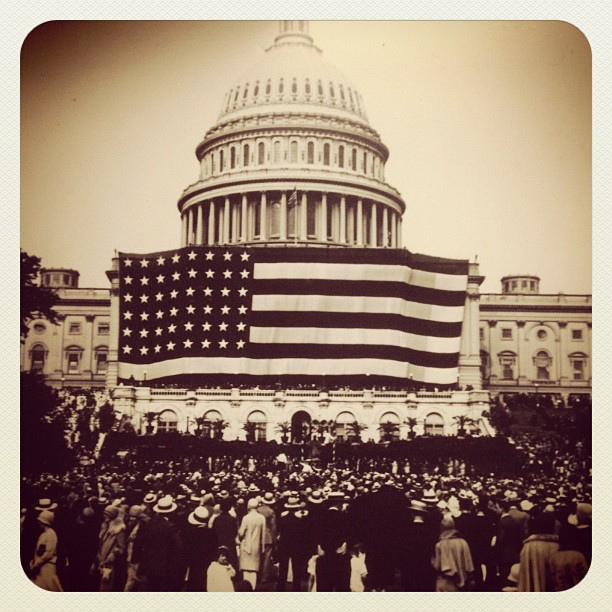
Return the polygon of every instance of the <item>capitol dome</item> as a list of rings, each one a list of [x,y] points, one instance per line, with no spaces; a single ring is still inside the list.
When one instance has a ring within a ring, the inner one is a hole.
[[[401,217],[406,207],[399,193],[385,182],[384,171],[388,150],[375,130],[369,126],[362,97],[341,72],[326,60],[308,32],[308,23],[304,21],[281,21],[278,35],[260,60],[230,86],[224,98],[217,122],[208,130],[195,151],[201,167],[199,180],[184,191],[178,203],[182,219],[182,245],[201,244],[239,244],[255,246],[265,244],[392,247],[401,247]]]

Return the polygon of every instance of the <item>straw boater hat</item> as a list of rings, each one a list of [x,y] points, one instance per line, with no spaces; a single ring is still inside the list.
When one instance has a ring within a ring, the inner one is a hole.
[[[210,513],[208,509],[204,506],[197,506],[188,516],[188,522],[193,525],[207,525],[210,517]]]
[[[175,503],[170,495],[166,495],[158,500],[157,504],[155,505],[153,509],[156,513],[161,514],[165,514],[173,512],[178,508],[177,504]]]
[[[153,492],[148,492],[145,496],[143,500],[143,504],[152,505],[156,503],[157,497]]]
[[[432,489],[424,491],[421,501],[429,505],[436,505],[439,501],[434,490]]]
[[[428,511],[428,505],[425,503],[421,501],[417,500],[412,500],[410,503],[410,509],[411,511],[427,513]]]
[[[316,490],[311,492],[311,493],[307,498],[308,501],[313,504],[320,504],[324,502],[323,494],[320,490]]]
[[[34,508],[39,511],[47,510],[51,511],[57,508],[58,504],[54,502],[52,503],[49,498],[42,498],[38,500],[38,505]]]
[[[250,483],[247,490],[250,493],[257,493],[261,490],[253,483]]]
[[[296,495],[291,495],[287,500],[284,506],[286,510],[287,509],[300,509],[302,508],[304,504],[300,500],[298,496]]]
[[[269,491],[265,493],[261,499],[261,502],[267,505],[272,505],[276,503],[276,499],[274,497],[273,493]]]
[[[217,495],[217,498],[220,499],[226,499],[230,497],[229,493],[226,489],[222,489]]]
[[[42,510],[37,518],[38,521],[44,525],[51,527],[53,523],[54,519],[54,513],[49,510]]]

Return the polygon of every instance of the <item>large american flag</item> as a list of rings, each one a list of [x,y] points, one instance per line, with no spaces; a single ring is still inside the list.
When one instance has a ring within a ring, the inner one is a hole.
[[[120,280],[119,379],[170,382],[188,381],[209,384],[230,379],[245,383],[269,380],[345,382],[365,377],[371,382],[387,381],[399,384],[410,379],[437,385],[450,385],[457,381],[459,351],[467,283],[468,262],[424,256],[397,249],[278,247],[224,247],[194,246],[171,251],[146,254],[120,254],[119,269]]]

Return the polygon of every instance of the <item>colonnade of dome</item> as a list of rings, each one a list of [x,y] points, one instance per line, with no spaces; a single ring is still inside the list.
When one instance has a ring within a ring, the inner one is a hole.
[[[274,243],[394,248],[401,247],[401,220],[405,205],[399,193],[385,182],[384,167],[389,155],[377,132],[369,126],[361,96],[336,68],[325,61],[308,33],[308,23],[300,21],[282,22],[279,34],[260,62],[228,90],[217,122],[206,134],[195,150],[201,166],[199,180],[184,191],[178,203],[182,224],[181,245],[249,244],[253,245]]]

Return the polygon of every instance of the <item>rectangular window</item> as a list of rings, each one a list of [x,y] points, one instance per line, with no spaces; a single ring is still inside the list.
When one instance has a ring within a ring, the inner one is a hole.
[[[79,372],[79,353],[70,353],[67,355],[68,367],[68,374],[75,374]]]
[[[578,329],[573,329],[572,332],[572,340],[582,340],[583,338],[582,334],[582,330]]]
[[[573,371],[573,380],[580,381],[584,380],[584,361],[581,359],[575,359],[572,361]]]
[[[82,324],[73,322],[69,324],[69,333],[72,334],[80,334],[81,332],[81,325]]]
[[[101,352],[96,354],[96,373],[101,374],[106,373],[108,368],[107,353]]]
[[[510,328],[502,328],[502,339],[507,339],[511,340],[512,338],[512,329]]]
[[[101,335],[108,335],[110,330],[110,327],[108,323],[102,323],[98,324],[98,334]]]
[[[479,336],[481,341],[484,341],[485,337],[485,332],[484,328],[480,328],[479,332]]]

